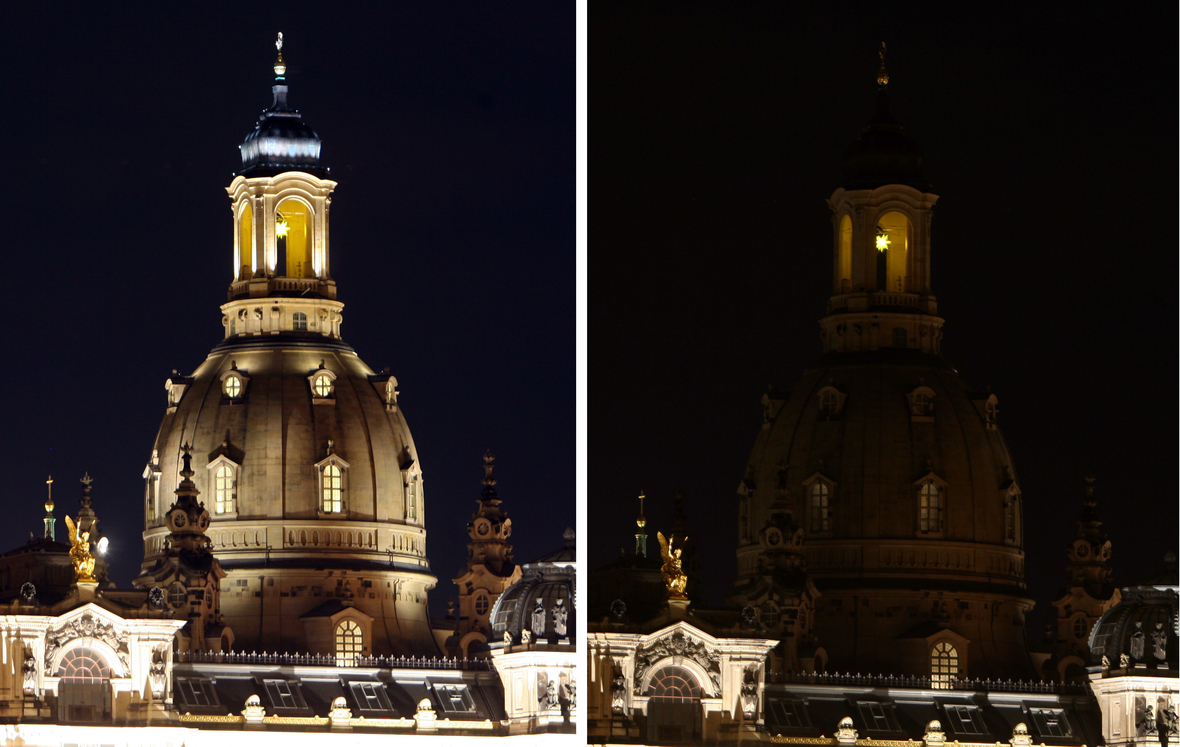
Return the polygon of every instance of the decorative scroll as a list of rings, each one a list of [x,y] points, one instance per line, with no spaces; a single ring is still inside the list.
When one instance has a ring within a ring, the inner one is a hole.
[[[128,656],[128,645],[125,637],[117,636],[113,623],[105,623],[95,618],[87,611],[79,617],[67,622],[57,629],[47,633],[47,639],[45,657],[45,668],[49,668],[58,649],[70,641],[85,637],[96,639],[110,646],[117,654],[125,672],[130,672]]]

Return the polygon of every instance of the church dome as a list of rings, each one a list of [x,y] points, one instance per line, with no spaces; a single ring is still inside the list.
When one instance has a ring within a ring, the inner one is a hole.
[[[1089,645],[1092,666],[1097,666],[1105,657],[1110,668],[1124,668],[1128,665],[1142,664],[1153,665],[1166,663],[1168,669],[1176,670],[1180,645],[1180,618],[1177,613],[1180,589],[1174,556],[1170,556],[1168,569],[1157,576],[1122,590],[1122,600],[1102,616],[1092,630]],[[1122,663],[1122,656],[1127,656],[1127,664]]]
[[[493,608],[490,620],[493,632],[492,643],[503,641],[509,634],[513,642],[522,642],[522,631],[528,630],[534,640],[550,640],[554,642],[560,638],[572,638],[576,634],[574,621],[575,559],[574,534],[571,529],[566,529],[564,546],[523,566],[521,578],[502,593]],[[555,630],[555,613],[564,609],[565,631]],[[543,617],[543,626],[538,624]]]

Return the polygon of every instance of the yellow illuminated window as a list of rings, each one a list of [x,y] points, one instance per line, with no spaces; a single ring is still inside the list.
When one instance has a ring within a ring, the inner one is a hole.
[[[317,397],[324,398],[329,397],[332,393],[332,381],[329,376],[321,374],[314,379],[313,389]]]
[[[241,380],[235,376],[228,376],[224,381],[223,386],[223,390],[226,396],[232,399],[236,399],[241,394],[242,388]]]
[[[948,642],[940,642],[934,646],[931,652],[931,683],[933,689],[950,689],[959,673],[957,650]]]
[[[323,471],[322,510],[326,513],[342,513],[342,471],[337,465],[327,465]]]
[[[416,515],[417,500],[416,481],[411,481],[407,489],[407,518],[411,520],[416,520],[417,516]]]
[[[235,509],[234,504],[234,476],[232,468],[224,464],[216,470],[214,481],[215,505],[215,514],[233,513]]]
[[[356,666],[356,658],[362,654],[362,631],[355,621],[345,620],[336,627],[335,636],[335,649],[337,666]]]

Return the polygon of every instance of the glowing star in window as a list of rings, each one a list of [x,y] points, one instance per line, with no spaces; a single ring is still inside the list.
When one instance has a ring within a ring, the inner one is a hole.
[[[285,218],[281,213],[276,213],[276,229],[275,227],[276,236],[281,238],[287,236],[290,228],[289,224]]]
[[[891,243],[889,239],[888,234],[879,228],[876,238],[876,247],[879,252],[883,252],[887,250]]]

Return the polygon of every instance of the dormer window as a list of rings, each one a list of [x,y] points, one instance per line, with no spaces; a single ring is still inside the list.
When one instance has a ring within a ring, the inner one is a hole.
[[[344,515],[346,510],[347,488],[347,475],[350,465],[334,452],[334,444],[330,439],[327,458],[316,464],[319,480],[319,514],[324,515]]]
[[[241,466],[227,455],[228,448],[228,442],[224,442],[218,455],[210,461],[207,467],[210,475],[210,482],[212,486],[213,504],[212,510],[215,518],[221,519],[234,517],[237,513],[237,497],[238,477]]]
[[[914,483],[917,496],[917,528],[919,535],[940,534],[944,531],[946,511],[946,482],[931,471]]]
[[[306,313],[302,312],[294,312],[292,319],[292,329],[298,331],[306,331],[308,328],[308,322]]]
[[[244,396],[248,382],[248,375],[243,371],[239,371],[236,366],[236,362],[231,361],[231,368],[220,375],[222,394],[224,398],[223,402],[236,403],[241,401]]]
[[[836,483],[817,472],[803,483],[804,492],[807,502],[807,517],[808,529],[811,534],[826,534],[831,532],[831,501]]]
[[[818,392],[819,414],[821,420],[837,420],[841,414],[845,400],[847,396],[845,393],[832,386],[825,386]]]
[[[924,385],[916,388],[906,395],[908,400],[912,420],[918,422],[933,422],[935,392],[930,388]]]
[[[997,426],[998,405],[998,401],[995,395],[990,395],[986,401],[984,413],[986,426],[988,430],[996,430]]]
[[[319,369],[313,372],[308,378],[314,404],[334,404],[335,382],[336,374],[324,367],[323,361],[321,361]]]

